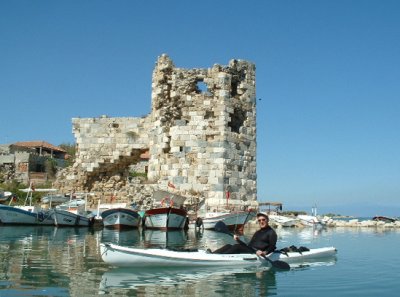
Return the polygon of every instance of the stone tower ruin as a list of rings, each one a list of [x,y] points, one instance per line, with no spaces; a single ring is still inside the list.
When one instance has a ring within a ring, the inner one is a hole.
[[[125,193],[128,186],[127,171],[134,166],[136,171],[141,171],[147,175],[147,180],[144,186],[154,189],[169,189],[181,195],[193,196],[204,199],[210,207],[224,205],[228,202],[232,205],[250,205],[256,203],[256,114],[255,65],[249,62],[240,60],[231,60],[227,66],[216,65],[207,69],[189,69],[177,68],[169,57],[163,53],[158,59],[152,76],[152,109],[149,115],[139,118],[111,118],[104,116],[97,118],[73,118],[73,132],[76,138],[77,152],[75,165],[58,179],[58,186],[65,189],[69,187],[92,192],[108,186],[110,179],[115,179],[108,190]]]

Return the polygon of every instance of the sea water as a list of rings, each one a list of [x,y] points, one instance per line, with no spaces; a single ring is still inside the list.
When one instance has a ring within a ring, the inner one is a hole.
[[[99,242],[113,242],[121,245],[145,248],[153,247],[192,248],[217,248],[226,243],[232,243],[232,238],[227,235],[211,231],[197,232],[190,230],[186,232],[175,231],[171,232],[134,230],[118,231],[105,229],[96,231],[86,228],[66,228],[23,226],[0,226],[0,296],[95,296],[99,295],[120,296],[305,296],[397,296],[400,289],[400,257],[398,253],[400,238],[400,229],[358,228],[328,228],[324,229],[302,228],[277,229],[279,239],[278,248],[294,245],[312,248],[334,246],[338,251],[337,256],[328,260],[300,266],[287,271],[277,271],[257,268],[221,267],[204,268],[188,267],[182,268],[124,269],[112,267],[102,261],[99,248]],[[250,238],[252,231],[245,233],[245,239]]]

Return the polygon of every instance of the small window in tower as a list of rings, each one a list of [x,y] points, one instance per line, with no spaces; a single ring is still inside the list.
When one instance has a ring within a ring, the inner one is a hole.
[[[207,110],[205,114],[204,119],[208,119],[216,117],[215,116],[215,115],[213,111]]]
[[[231,86],[231,96],[234,97],[239,93],[237,91],[238,87],[238,82],[236,81],[232,81]]]
[[[203,80],[198,80],[196,83],[196,93],[206,93],[208,92],[208,88],[206,84],[205,84]]]
[[[243,125],[246,118],[246,113],[245,111],[238,108],[234,108],[234,113],[230,114],[231,121],[227,123],[229,124],[228,125],[231,129],[231,131],[236,133],[240,133],[240,129]]]

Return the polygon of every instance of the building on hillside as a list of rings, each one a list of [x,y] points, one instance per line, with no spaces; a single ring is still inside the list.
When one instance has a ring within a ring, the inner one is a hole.
[[[234,205],[251,204],[257,200],[256,167],[256,103],[255,64],[241,60],[231,60],[227,66],[216,65],[207,69],[189,69],[177,68],[169,57],[164,54],[159,57],[153,72],[152,83],[152,109],[149,115],[142,117],[114,117],[76,118],[72,119],[74,135],[76,139],[77,149],[76,160],[72,170],[59,179],[61,183],[70,183],[69,187],[89,191],[102,180],[109,179],[117,173],[122,175],[125,169],[137,166],[137,170],[145,172],[149,181],[154,183],[165,189],[170,188],[182,195],[189,193],[203,197],[208,205],[216,206],[223,205],[228,201]],[[116,188],[104,181],[104,188]]]
[[[48,172],[46,172],[46,161],[50,160],[54,161],[57,167],[65,167],[66,163],[67,152],[61,148],[44,141],[30,141],[26,142],[18,142],[11,144],[6,144],[0,145],[0,166],[2,170],[4,182],[6,180],[14,179],[27,184],[31,182],[38,184],[46,182],[48,179]]]

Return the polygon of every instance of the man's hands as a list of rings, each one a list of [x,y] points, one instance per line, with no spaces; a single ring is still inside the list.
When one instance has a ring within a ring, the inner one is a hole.
[[[266,256],[266,252],[259,250],[257,250],[256,253],[257,256],[264,256],[265,257]]]

